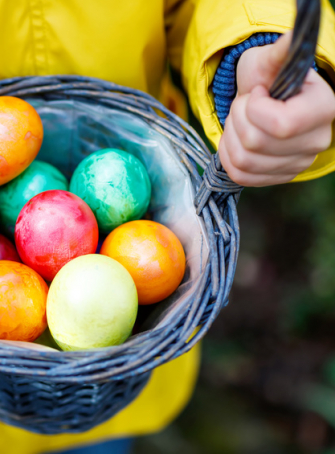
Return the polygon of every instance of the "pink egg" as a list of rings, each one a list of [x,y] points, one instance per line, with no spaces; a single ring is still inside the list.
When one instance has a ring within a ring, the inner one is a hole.
[[[97,221],[90,207],[79,197],[69,192],[61,190],[49,190],[41,193],[32,198],[22,209],[16,223],[15,230],[15,241],[18,252],[23,262],[37,272],[47,280],[51,281],[60,269],[71,260],[78,256],[95,253],[97,247],[99,234]]]
[[[10,261],[21,262],[21,261],[16,250],[14,245],[11,242],[11,241],[1,234],[0,235],[0,260],[8,260]]]

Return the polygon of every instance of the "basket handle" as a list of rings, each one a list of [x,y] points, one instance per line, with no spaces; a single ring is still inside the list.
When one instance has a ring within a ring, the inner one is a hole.
[[[285,100],[299,93],[309,70],[313,64],[320,24],[320,19],[321,11],[320,0],[297,0],[297,15],[295,23],[291,45],[285,62],[270,90],[271,97],[281,100]],[[205,170],[203,182],[196,196],[195,201],[197,209],[197,214],[201,213],[209,198],[213,192],[231,194],[239,194],[243,187],[233,182],[229,177],[222,167],[217,153],[212,156],[211,161]]]

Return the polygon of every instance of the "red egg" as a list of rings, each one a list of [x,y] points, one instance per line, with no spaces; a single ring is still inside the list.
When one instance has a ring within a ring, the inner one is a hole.
[[[15,240],[17,249],[22,261],[37,272],[47,280],[51,281],[60,269],[68,262],[78,256],[95,253],[98,242],[98,224],[90,207],[79,197],[69,192],[61,190],[49,190],[41,193],[32,198],[22,209],[16,223],[15,232]]]
[[[8,260],[10,261],[21,262],[21,261],[16,250],[14,245],[11,242],[11,241],[4,236],[0,234],[0,260]]]

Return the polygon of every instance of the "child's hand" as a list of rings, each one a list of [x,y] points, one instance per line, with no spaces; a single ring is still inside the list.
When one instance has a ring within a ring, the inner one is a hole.
[[[249,49],[240,58],[237,69],[237,79],[238,93],[232,105],[219,146],[220,159],[224,168],[232,180],[244,186],[266,186],[289,182],[312,164],[317,154],[325,150],[330,146],[332,137],[332,123],[335,117],[335,97],[331,88],[314,70],[310,70],[301,92],[285,102],[272,99],[268,92],[286,57],[291,39],[291,32],[278,40],[275,44]]]

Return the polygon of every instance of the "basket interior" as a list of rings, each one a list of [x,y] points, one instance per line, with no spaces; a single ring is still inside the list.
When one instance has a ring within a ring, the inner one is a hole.
[[[99,105],[70,100],[55,100],[49,101],[32,99],[28,101],[36,108],[42,120],[44,128],[44,140],[37,159],[51,163],[64,173],[69,179],[79,162],[91,153],[104,148],[120,148],[136,156],[146,166],[152,185],[152,196],[149,208],[150,218],[167,226],[178,236],[185,250],[187,264],[184,280],[177,290],[164,302],[158,304],[147,328],[152,328],[158,324],[166,323],[175,312],[172,308],[178,308],[193,291],[206,263],[209,251],[201,220],[196,214],[193,201],[194,197],[193,186],[186,168],[181,162],[171,142],[151,127],[143,120],[130,113],[112,109]]]

